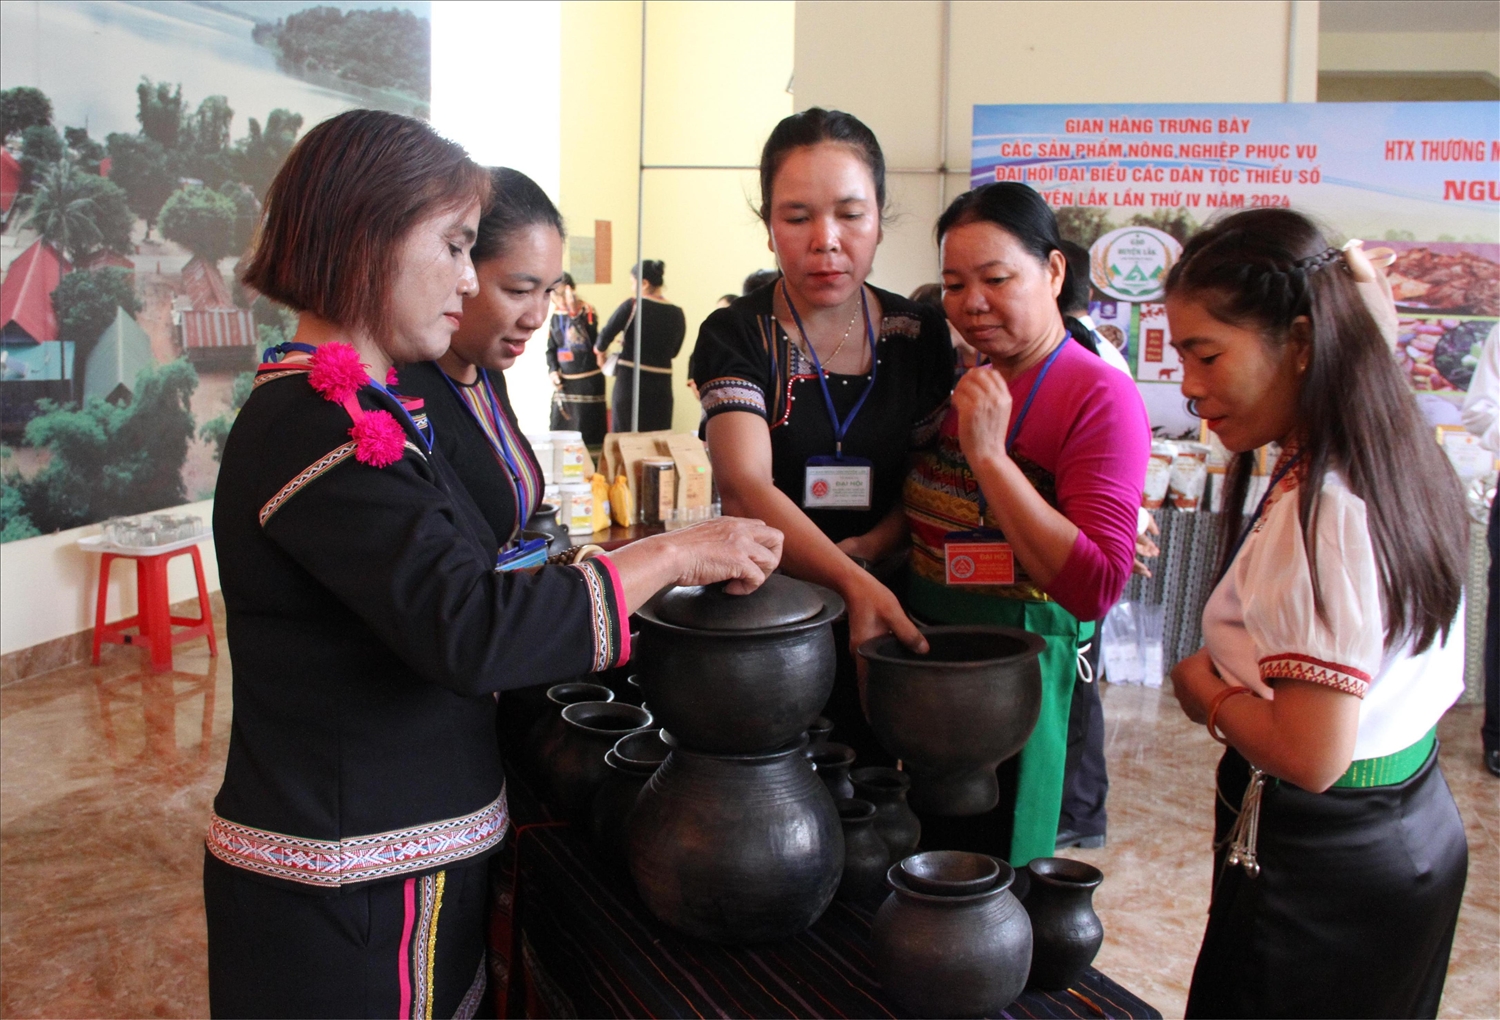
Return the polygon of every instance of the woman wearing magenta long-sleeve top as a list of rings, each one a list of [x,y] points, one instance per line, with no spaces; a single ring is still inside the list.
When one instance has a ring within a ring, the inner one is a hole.
[[[1057,302],[1069,272],[1053,215],[1039,195],[1022,184],[996,183],[970,191],[952,203],[939,221],[946,316],[989,362],[961,379],[936,442],[920,453],[903,492],[913,545],[908,606],[921,619],[942,624],[983,623],[1025,628],[1044,637],[1042,717],[1023,751],[1000,768],[1001,803],[987,814],[965,818],[923,817],[923,846],[995,852],[1017,866],[1054,851],[1063,785],[1068,717],[1080,646],[1119,596],[1130,574],[1150,436],[1144,405],[1131,381],[1071,338]]]

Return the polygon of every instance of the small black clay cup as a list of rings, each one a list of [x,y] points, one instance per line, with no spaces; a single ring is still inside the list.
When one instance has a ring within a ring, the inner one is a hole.
[[[1097,868],[1080,861],[1056,857],[1034,859],[1026,866],[1032,880],[1023,902],[1032,924],[1034,948],[1028,985],[1047,991],[1059,991],[1071,987],[1082,975],[1098,953],[1103,941],[1103,927],[1092,905],[1092,895],[1104,876]]]
[[[565,817],[576,823],[587,823],[595,794],[610,772],[604,756],[624,735],[651,726],[652,718],[649,712],[636,706],[612,702],[582,702],[564,708],[561,715],[565,729],[552,758],[550,790],[554,801]]]

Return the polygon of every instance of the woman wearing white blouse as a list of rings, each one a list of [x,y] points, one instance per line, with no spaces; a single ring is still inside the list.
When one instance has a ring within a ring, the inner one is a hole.
[[[1257,210],[1232,215],[1191,239],[1166,283],[1172,342],[1182,353],[1185,394],[1237,460],[1230,476],[1221,578],[1203,613],[1205,647],[1173,668],[1173,686],[1185,712],[1228,747],[1218,768],[1214,882],[1210,915],[1187,1004],[1187,1016],[1436,1016],[1468,865],[1464,828],[1436,760],[1435,724],[1462,692],[1463,644],[1460,604],[1467,526],[1459,482],[1423,422],[1357,285],[1377,278],[1357,242],[1332,250],[1310,221],[1288,210]],[[1267,493],[1250,514],[1244,513],[1253,452],[1271,442],[1282,447]]]

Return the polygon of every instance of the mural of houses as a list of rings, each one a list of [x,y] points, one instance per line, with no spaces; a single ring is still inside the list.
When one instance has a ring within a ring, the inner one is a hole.
[[[117,308],[116,318],[101,334],[87,360],[84,373],[84,396],[101,398],[119,404],[129,403],[133,396],[137,374],[144,369],[155,365],[148,335],[123,308]]]
[[[135,271],[135,263],[125,256],[106,248],[100,248],[79,260],[75,268],[80,271],[110,268],[121,268],[133,275]]]
[[[8,149],[0,146],[0,225],[6,224],[16,203],[22,183],[23,175],[19,162]]]
[[[257,359],[257,333],[251,312],[236,306],[222,275],[215,264],[195,256],[187,262],[182,271],[182,294],[174,302],[174,316],[179,327],[180,345],[190,361],[201,367],[222,368],[251,368]]]
[[[48,243],[39,239],[14,260],[0,286],[0,430],[10,435],[21,431],[34,412],[35,401],[44,398],[70,400],[73,375],[73,342],[58,341],[58,325],[50,296],[64,275],[72,270],[70,263]]]

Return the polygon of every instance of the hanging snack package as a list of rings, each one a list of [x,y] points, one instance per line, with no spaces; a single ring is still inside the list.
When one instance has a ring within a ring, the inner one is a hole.
[[[1203,496],[1208,469],[1207,462],[1210,448],[1204,444],[1184,442],[1177,444],[1177,454],[1172,463],[1169,476],[1169,496],[1174,506],[1183,511],[1197,511]]]
[[[1157,509],[1162,506],[1169,486],[1172,464],[1176,454],[1175,444],[1167,441],[1158,440],[1152,442],[1150,457],[1148,461],[1143,494],[1143,506],[1148,509]]]

